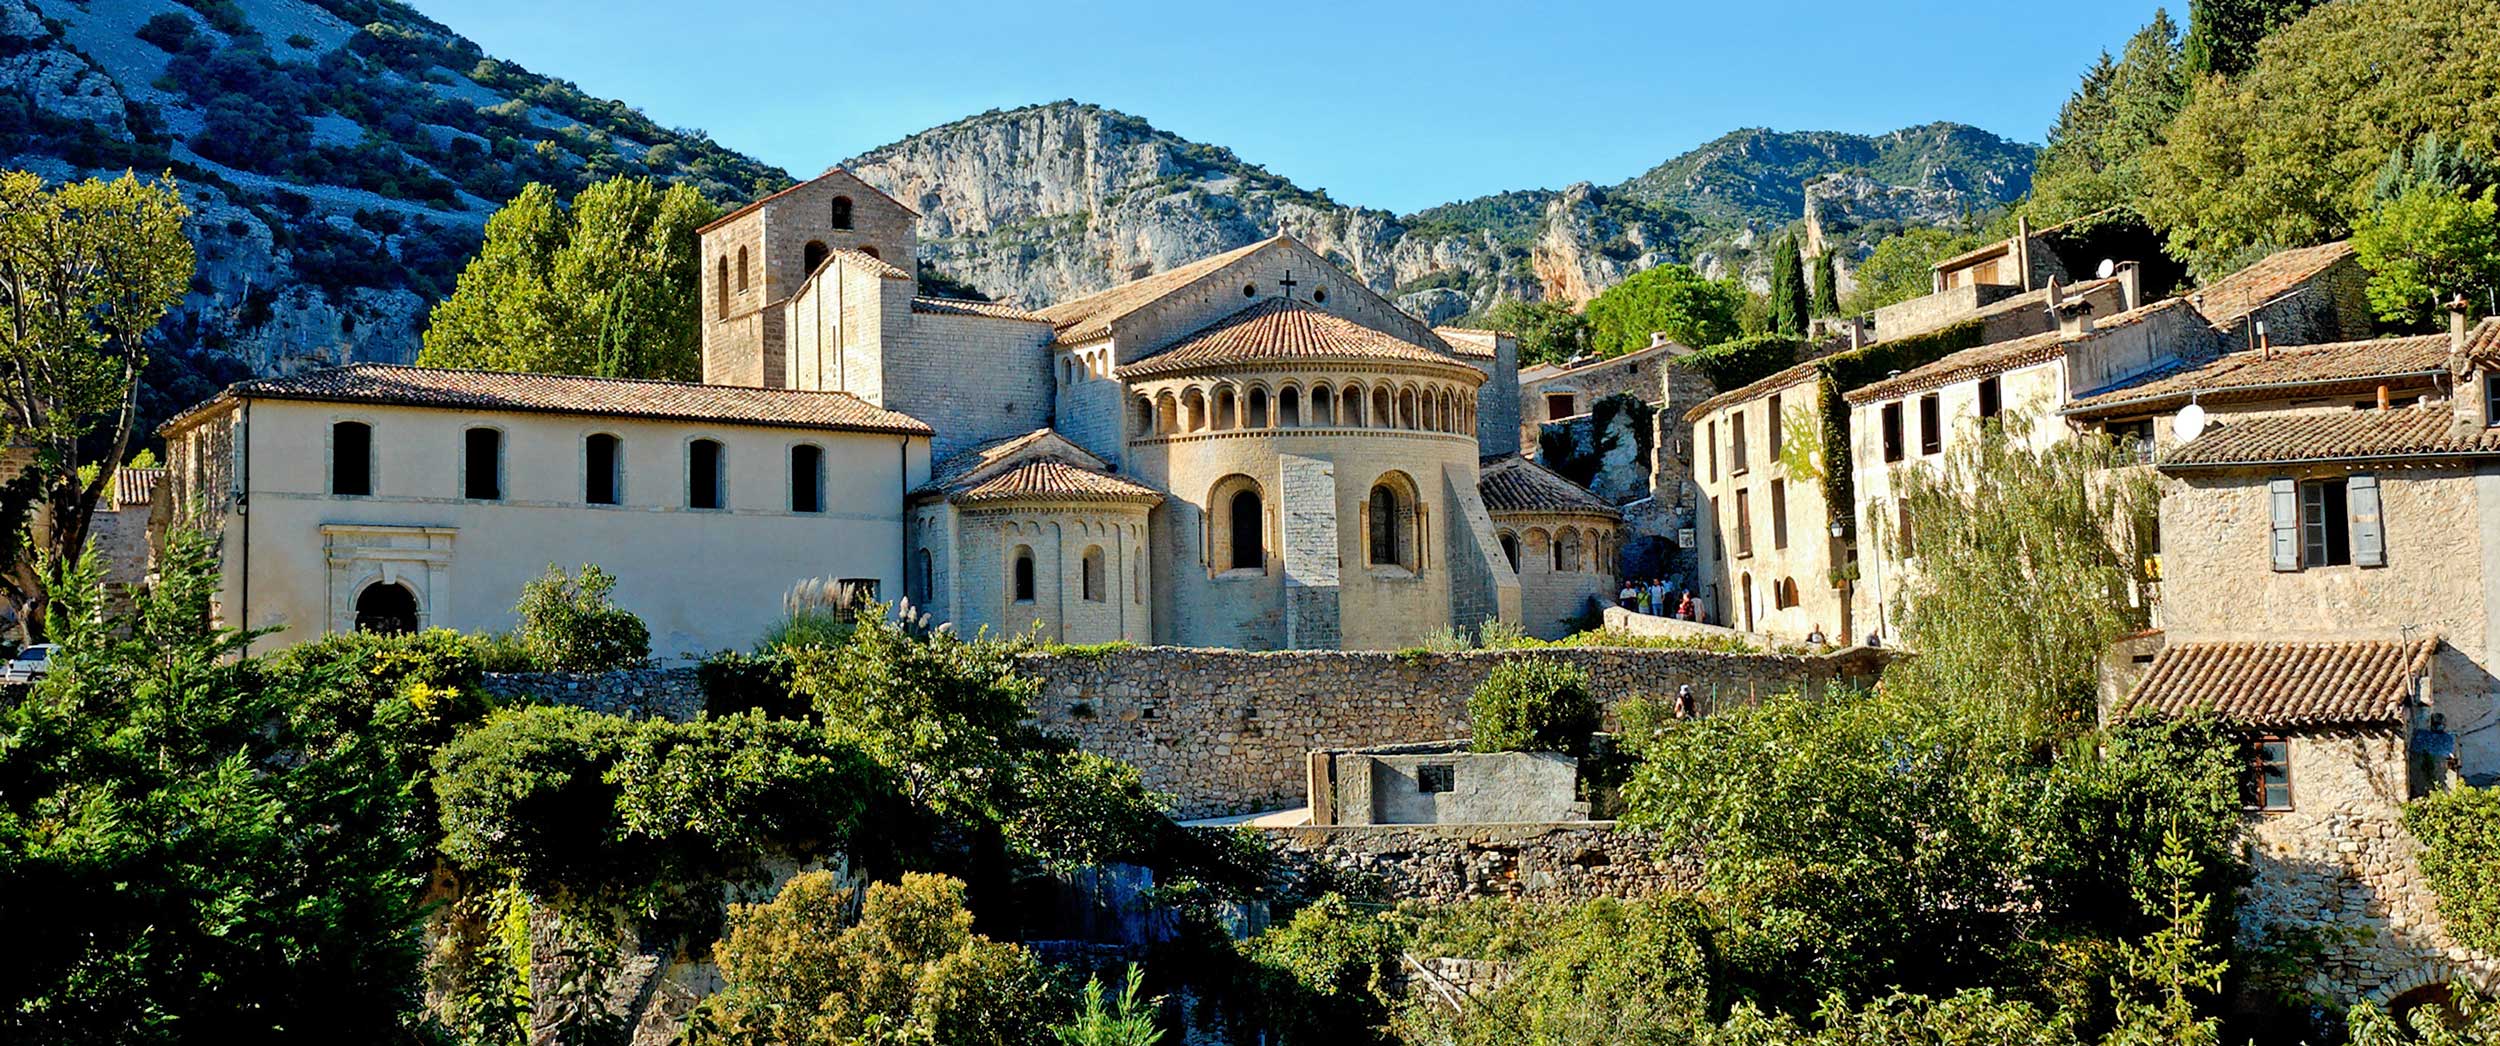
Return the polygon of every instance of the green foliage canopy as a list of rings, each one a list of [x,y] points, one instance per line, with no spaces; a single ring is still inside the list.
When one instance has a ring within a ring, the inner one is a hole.
[[[2436,896],[2443,923],[2459,942],[2486,951],[2500,948],[2500,792],[2475,787],[2440,791],[2408,804],[2402,813],[2404,826],[2421,844],[2420,868]]]
[[[718,213],[690,184],[663,187],[646,178],[620,176],[582,189],[566,207],[548,185],[532,182],[488,220],[485,243],[432,315],[417,362],[428,366],[694,381],[700,378],[698,229]]]
[[[1856,271],[1856,288],[1846,308],[1851,313],[1869,312],[1882,307],[1924,296],[1933,291],[1932,267],[1936,262],[1973,250],[1985,242],[1976,234],[1959,234],[1931,227],[1913,228],[1881,241]]]
[[[1521,366],[1560,363],[1586,354],[1590,351],[1592,334],[1590,323],[1581,314],[1558,302],[1542,299],[1537,301],[1504,300],[1478,317],[1458,321],[1458,325],[1480,327],[1512,334],[1519,339],[1519,362]]]
[[[542,669],[561,671],[600,671],[638,667],[650,656],[648,629],[637,615],[614,605],[610,598],[617,579],[596,565],[585,564],[576,579],[551,564],[546,574],[525,584],[515,611],[520,619],[519,641]]]
[[[2039,161],[2027,209],[2036,225],[2056,224],[2135,201],[2144,192],[2142,165],[2145,154],[2162,141],[2163,132],[2186,99],[2188,81],[2177,25],[2159,9],[2152,20],[2129,40],[2117,62],[2104,53],[2061,109]]]
[[[2489,290],[2500,283],[2500,188],[2486,188],[2478,198],[2449,185],[2418,182],[2362,217],[2351,239],[2361,264],[2371,273],[2366,290],[2375,313],[2383,320],[2413,326],[2425,325],[2443,313],[2447,300],[2458,295],[2486,301]]]
[[[1507,662],[1493,668],[1471,697],[1468,706],[1474,752],[1560,752],[1578,757],[1587,755],[1591,737],[1602,725],[1602,708],[1590,689],[1587,673],[1576,666],[1536,656]]]
[[[1688,266],[1671,263],[1640,271],[1587,303],[1584,312],[1594,350],[1601,356],[1615,356],[1648,347],[1653,332],[1663,332],[1673,341],[1692,346],[1713,345],[1739,335],[1738,314],[1743,304],[1743,289],[1729,282],[1706,280]]]

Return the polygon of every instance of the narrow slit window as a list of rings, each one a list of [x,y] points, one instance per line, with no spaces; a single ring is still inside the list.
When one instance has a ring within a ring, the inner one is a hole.
[[[591,435],[585,443],[585,501],[595,505],[615,505],[621,503],[621,449],[618,437],[604,433]]]
[[[820,447],[809,444],[793,446],[789,454],[791,511],[798,513],[821,513],[825,511],[823,492],[823,453]]]
[[[476,500],[498,500],[503,497],[502,470],[502,433],[492,428],[472,428],[465,431],[464,497]]]
[[[697,439],[688,444],[687,457],[688,508],[710,510],[723,508],[725,504],[723,485],[723,448],[719,442],[707,439]]]
[[[361,422],[346,421],[333,424],[332,437],[332,494],[348,496],[370,496],[373,492],[371,434],[370,426]]]

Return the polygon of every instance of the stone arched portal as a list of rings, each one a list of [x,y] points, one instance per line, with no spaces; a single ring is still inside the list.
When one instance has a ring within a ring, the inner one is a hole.
[[[400,634],[416,631],[420,618],[416,594],[403,584],[389,581],[380,581],[366,587],[355,600],[355,631],[388,634]]]

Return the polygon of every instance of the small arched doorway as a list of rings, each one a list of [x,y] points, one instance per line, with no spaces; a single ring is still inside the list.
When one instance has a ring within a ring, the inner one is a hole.
[[[363,589],[356,601],[355,629],[360,632],[371,632],[385,634],[405,634],[416,630],[419,616],[416,596],[408,587],[396,582],[377,582]]]

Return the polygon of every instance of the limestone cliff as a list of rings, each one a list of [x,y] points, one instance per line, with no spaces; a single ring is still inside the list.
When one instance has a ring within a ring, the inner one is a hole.
[[[1184,140],[1126,114],[1072,101],[986,113],[918,134],[849,160],[847,167],[921,211],[924,261],[992,296],[1032,305],[1092,291],[1280,232],[1289,232],[1435,323],[1507,298],[1553,298],[1579,304],[1636,271],[1667,261],[1692,262],[1711,274],[1759,275],[1751,255],[1758,235],[1795,221],[1808,204],[1807,179],[1842,176],[1861,180],[1868,199],[1900,192],[1923,203],[1894,215],[1958,216],[2018,197],[2028,186],[2032,149],[1973,128],[1942,124],[1879,136],[1749,130],[1733,133],[1618,185],[1502,193],[1405,215],[1345,204],[1300,187],[1225,149]]]

